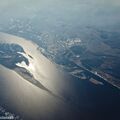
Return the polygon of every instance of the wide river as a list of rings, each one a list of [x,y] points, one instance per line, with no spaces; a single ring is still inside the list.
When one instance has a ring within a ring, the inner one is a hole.
[[[34,58],[33,65],[34,69],[31,70],[31,71],[37,80],[54,94],[54,96],[48,92],[37,87],[33,84],[26,80],[21,76],[14,71],[7,68],[1,65],[0,66],[0,106],[4,107],[8,111],[17,115],[24,120],[116,120],[120,119],[120,114],[119,116],[120,108],[120,90],[116,88],[110,84],[103,80],[103,85],[96,85],[86,80],[81,80],[77,78],[72,76],[65,72],[60,70],[58,66],[54,64],[46,58],[40,53],[37,48],[38,46],[35,44],[22,38],[21,38],[3,33],[0,33],[0,42],[9,43],[14,43],[18,44],[23,47],[26,53],[30,55]]]

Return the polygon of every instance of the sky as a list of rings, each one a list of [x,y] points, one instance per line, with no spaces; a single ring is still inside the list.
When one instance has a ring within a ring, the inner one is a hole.
[[[14,19],[18,19],[22,21],[25,21],[30,20],[31,24],[33,24],[36,29],[39,27],[47,28],[47,27],[51,28],[65,26],[79,27],[80,26],[118,26],[116,25],[120,24],[120,1],[118,0],[71,0],[0,0],[0,13],[1,17],[0,22],[0,26],[9,25],[10,22]]]

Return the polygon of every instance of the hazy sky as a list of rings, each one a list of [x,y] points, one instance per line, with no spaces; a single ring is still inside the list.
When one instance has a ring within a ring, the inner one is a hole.
[[[7,24],[13,18],[24,19],[32,19],[30,20],[34,23],[38,23],[38,25],[44,24],[48,25],[48,24],[52,26],[52,25],[56,24],[75,24],[76,26],[79,25],[111,25],[118,24],[120,20],[120,0],[75,0],[0,0],[0,16],[1,14],[0,24]]]

